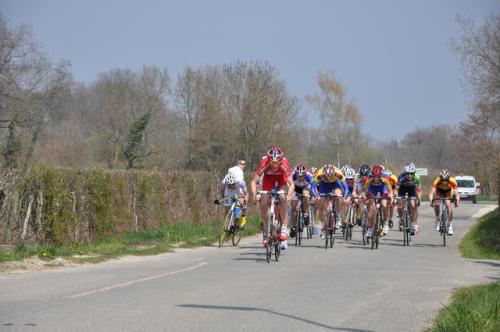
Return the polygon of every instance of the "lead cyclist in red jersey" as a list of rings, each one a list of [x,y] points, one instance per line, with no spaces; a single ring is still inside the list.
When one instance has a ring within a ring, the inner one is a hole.
[[[261,161],[257,168],[254,178],[252,179],[250,189],[255,202],[259,202],[261,218],[267,224],[269,203],[268,195],[263,195],[257,194],[257,185],[262,179],[262,191],[272,191],[277,183],[278,190],[288,191],[286,196],[281,194],[280,213],[282,220],[282,227],[280,233],[280,239],[282,241],[282,249],[286,249],[287,245],[286,241],[289,235],[288,224],[288,216],[287,214],[289,202],[295,194],[294,183],[291,174],[291,169],[289,161],[285,158],[282,150],[278,147],[271,147]]]

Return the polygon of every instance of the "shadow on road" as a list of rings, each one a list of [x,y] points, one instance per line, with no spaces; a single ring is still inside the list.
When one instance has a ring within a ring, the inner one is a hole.
[[[302,318],[296,316],[278,312],[273,310],[250,307],[223,306],[216,305],[187,304],[176,305],[183,308],[206,309],[226,310],[245,311],[252,311],[263,312],[292,319],[297,320],[326,329],[331,330],[343,331],[358,332],[372,332],[372,330],[365,330],[349,328],[335,327],[313,321],[308,319]]]

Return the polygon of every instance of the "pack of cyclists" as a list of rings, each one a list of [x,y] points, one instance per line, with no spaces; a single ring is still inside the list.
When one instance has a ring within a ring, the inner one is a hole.
[[[412,161],[407,163],[398,177],[379,163],[374,165],[362,164],[357,173],[350,165],[345,165],[340,168],[332,163],[328,163],[318,168],[314,167],[308,168],[303,162],[292,168],[282,149],[273,145],[262,158],[250,183],[251,200],[258,205],[264,226],[267,221],[270,198],[269,194],[259,192],[277,190],[281,192],[279,206],[282,225],[278,233],[282,251],[287,248],[287,240],[289,236],[295,236],[295,229],[290,233],[288,225],[288,213],[289,207],[291,220],[295,220],[298,202],[301,198],[301,206],[304,217],[304,225],[308,227],[310,218],[309,213],[316,213],[317,220],[323,223],[326,209],[336,209],[337,213],[336,228],[341,228],[351,204],[355,207],[357,224],[361,225],[361,213],[365,205],[367,209],[367,238],[373,237],[372,230],[375,218],[375,202],[379,200],[382,207],[383,228],[381,236],[386,235],[393,226],[394,210],[397,206],[400,231],[402,223],[403,199],[398,199],[406,196],[411,198],[411,236],[419,233],[418,218],[418,210],[422,196],[421,180]],[[443,169],[433,182],[429,200],[436,214],[436,230],[440,230],[438,220],[440,204],[433,204],[433,198],[447,198],[448,215],[450,222],[453,217],[451,202],[455,200],[455,207],[460,201],[456,181],[447,169]],[[228,196],[238,189],[242,199],[243,207],[248,202],[249,196],[239,168],[234,171],[238,166],[243,169],[246,164],[244,160],[238,160],[238,165],[232,168],[225,177],[221,185],[221,194],[227,203]],[[451,221],[447,235],[454,235]],[[263,245],[267,246],[267,238],[263,236]],[[314,204],[317,209],[309,209],[310,204]]]

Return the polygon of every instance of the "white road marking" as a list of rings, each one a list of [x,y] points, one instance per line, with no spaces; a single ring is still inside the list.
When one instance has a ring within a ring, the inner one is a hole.
[[[183,269],[175,271],[165,273],[158,275],[143,278],[127,282],[106,287],[74,295],[67,297],[70,298],[75,298],[89,295],[102,292],[108,291],[116,288],[125,287],[132,285],[136,283],[152,280],[176,274],[193,270],[207,264],[207,262],[203,262],[196,265]]]

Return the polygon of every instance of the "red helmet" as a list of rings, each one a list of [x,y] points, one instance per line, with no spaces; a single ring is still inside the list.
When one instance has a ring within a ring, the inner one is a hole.
[[[307,168],[305,164],[303,163],[301,163],[296,166],[295,171],[298,176],[304,176],[306,174],[307,170]]]
[[[323,168],[323,174],[328,178],[329,178],[333,177],[335,169],[333,165],[331,164],[326,164]]]
[[[279,147],[273,146],[267,152],[267,156],[271,161],[276,162],[281,161],[283,158],[283,153],[281,149]]]
[[[382,176],[382,175],[384,171],[384,167],[381,165],[377,164],[373,166],[371,171],[372,175],[378,177]]]

